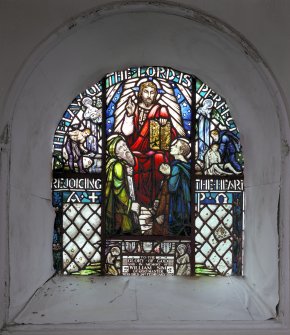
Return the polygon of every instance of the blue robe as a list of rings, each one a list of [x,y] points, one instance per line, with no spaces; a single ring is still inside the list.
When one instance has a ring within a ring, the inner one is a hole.
[[[191,234],[191,230],[190,209],[191,205],[190,186],[190,172],[191,166],[189,162],[185,162],[178,160],[174,160],[171,166],[172,171],[171,175],[168,181],[168,189],[170,197],[169,204],[169,235],[188,236]]]
[[[199,119],[198,128],[198,135],[199,133],[198,142],[199,151],[198,154],[198,159],[203,160],[204,156],[204,155],[210,144],[210,119],[203,115],[200,115]]]
[[[241,150],[239,140],[235,135],[228,131],[221,131],[219,134],[219,142],[218,140],[219,148],[219,152],[221,156],[222,162],[223,163],[231,163],[232,166],[238,171],[242,171],[242,167],[240,163],[237,161],[236,157],[236,153],[240,152]]]

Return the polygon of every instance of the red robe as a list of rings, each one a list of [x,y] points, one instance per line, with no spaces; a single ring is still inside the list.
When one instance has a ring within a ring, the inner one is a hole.
[[[134,132],[127,137],[128,144],[135,157],[134,176],[134,182],[136,194],[136,201],[147,207],[151,207],[159,192],[161,187],[161,183],[164,177],[159,171],[159,168],[162,163],[169,163],[169,151],[155,150],[150,149],[150,120],[166,119],[170,120],[170,115],[167,108],[164,106],[158,105],[154,105],[149,112],[145,121],[141,128],[139,126],[139,108],[135,113],[133,122],[134,126]],[[171,125],[171,143],[177,136],[177,130]]]

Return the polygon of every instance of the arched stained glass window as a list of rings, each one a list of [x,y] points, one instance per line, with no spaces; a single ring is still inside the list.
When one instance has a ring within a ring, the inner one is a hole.
[[[53,242],[54,265],[57,271],[67,274],[132,275],[242,275],[243,225],[243,158],[239,133],[225,100],[196,77],[170,68],[160,67],[134,67],[123,71],[110,73],[101,81],[77,96],[65,112],[55,132],[53,151],[53,205],[56,209]]]

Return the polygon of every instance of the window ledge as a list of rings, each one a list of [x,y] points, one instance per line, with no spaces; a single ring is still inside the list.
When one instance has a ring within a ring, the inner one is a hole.
[[[246,284],[244,278],[230,277],[103,277],[55,276],[39,288],[23,309],[15,318],[11,324],[16,325],[51,325],[74,324],[94,324],[107,322],[111,324],[126,322],[153,323],[181,322],[204,321],[241,321],[246,322],[267,320],[276,316],[266,307]]]

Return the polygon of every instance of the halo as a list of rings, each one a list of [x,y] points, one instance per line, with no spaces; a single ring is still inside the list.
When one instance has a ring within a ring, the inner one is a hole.
[[[88,101],[91,106],[93,101],[92,98],[89,97],[85,97],[82,99],[82,103],[85,107],[85,105]]]
[[[180,251],[181,247],[186,253],[187,249],[187,246],[186,245],[182,243],[183,244],[179,244],[177,247],[177,251]]]
[[[157,89],[156,101],[157,100],[159,100],[161,95],[162,94],[158,93],[162,88],[160,82],[154,78],[150,77],[145,77],[141,79],[136,83],[135,89],[136,87],[136,91],[134,88],[134,91],[137,98],[139,90],[141,84],[145,82],[152,82],[156,85]]]
[[[183,137],[178,137],[180,138],[176,138],[178,139],[184,142],[186,142],[191,148],[191,143],[188,139]]]
[[[124,136],[119,133],[117,133],[110,135],[106,140],[107,142],[111,140],[116,137],[120,137],[121,138],[125,141],[125,140]]]
[[[190,142],[187,138],[183,137],[178,137],[175,139],[174,140],[171,144],[173,144],[177,142],[179,140],[180,140],[187,143],[191,148],[191,140]]]
[[[205,99],[203,102],[203,107],[209,108],[208,109],[213,107],[214,103],[212,99]]]
[[[179,137],[175,139],[171,144],[171,145],[175,143],[179,140],[184,142],[188,144],[191,149],[191,143],[187,138],[183,137]],[[188,159],[192,158],[191,157],[191,152],[189,152],[189,154],[185,157]]]

